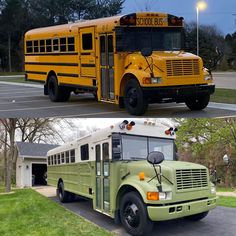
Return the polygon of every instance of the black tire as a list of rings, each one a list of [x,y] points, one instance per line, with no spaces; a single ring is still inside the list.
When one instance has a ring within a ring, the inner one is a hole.
[[[60,201],[60,202],[65,203],[69,201],[70,200],[70,196],[69,192],[68,192],[64,190],[64,186],[63,182],[60,182],[58,188],[58,197]]]
[[[200,96],[197,98],[189,98],[189,100],[185,101],[185,103],[190,110],[197,111],[205,109],[208,105],[210,100],[210,96],[208,93],[207,95],[201,96]]]
[[[209,212],[208,210],[207,212],[205,212],[193,215],[185,217],[187,219],[193,221],[197,221],[201,220],[207,216]]]
[[[128,81],[125,87],[125,93],[124,102],[126,110],[132,115],[139,116],[143,115],[146,111],[148,107],[148,104],[145,98],[144,97],[143,92],[139,84],[135,79],[132,79]]]
[[[58,86],[58,82],[56,76],[52,76],[49,78],[48,85],[48,91],[49,97],[52,102],[65,102],[69,100],[71,94],[71,90],[68,88],[62,86]]]
[[[134,192],[130,192],[126,194],[125,194],[121,200],[120,209],[120,216],[121,222],[124,227],[129,234],[138,236],[141,235],[150,235],[150,231],[151,232],[153,227],[153,223],[149,218],[147,213],[147,209],[141,198],[138,193]]]

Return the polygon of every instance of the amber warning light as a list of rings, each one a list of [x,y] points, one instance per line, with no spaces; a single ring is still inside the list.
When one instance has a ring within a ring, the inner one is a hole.
[[[168,25],[171,26],[183,26],[183,24],[184,18],[182,17],[178,17],[170,15],[169,14],[168,21]]]
[[[175,133],[179,130],[176,128],[175,129],[171,127],[171,128],[165,131],[165,134],[168,135],[172,136],[176,134]]]
[[[122,26],[126,25],[127,26],[135,26],[136,24],[136,18],[137,20],[136,14],[129,14],[131,15],[126,15],[121,18],[120,21],[120,25]]]

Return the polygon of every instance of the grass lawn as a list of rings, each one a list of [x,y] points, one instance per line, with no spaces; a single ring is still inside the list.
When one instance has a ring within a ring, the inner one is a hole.
[[[216,91],[211,97],[211,102],[226,103],[232,104],[236,104],[236,90],[226,89],[216,89]]]
[[[220,195],[219,200],[218,204],[221,206],[230,207],[236,208],[236,197],[225,197],[221,196]]]
[[[0,236],[40,236],[42,235],[49,236],[53,235],[58,236],[88,235],[95,236],[112,235],[112,234],[99,227],[72,213],[53,201],[44,197],[32,190],[18,190],[15,194],[9,195],[4,195],[0,196]]]

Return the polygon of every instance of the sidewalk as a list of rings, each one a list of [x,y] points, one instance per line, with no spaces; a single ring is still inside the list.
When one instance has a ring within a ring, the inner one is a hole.
[[[221,196],[232,197],[236,197],[236,191],[232,192],[217,192],[217,196]]]

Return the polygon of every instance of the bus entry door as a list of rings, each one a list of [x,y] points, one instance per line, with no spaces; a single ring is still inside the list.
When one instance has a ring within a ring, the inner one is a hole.
[[[101,93],[101,99],[105,101],[113,101],[115,100],[114,83],[114,44],[113,40],[114,38],[112,34],[105,34],[100,36],[100,71],[101,69],[100,75],[101,81],[100,85]]]
[[[81,77],[94,78],[96,78],[96,61],[95,42],[95,31],[94,27],[90,27],[88,28],[84,28],[80,29],[80,64],[81,70],[80,68],[81,76]]]
[[[96,154],[96,199],[95,208],[99,211],[106,212],[104,213],[109,213],[110,211],[110,170],[109,149],[109,144],[108,142],[100,144],[97,144],[95,148]]]

